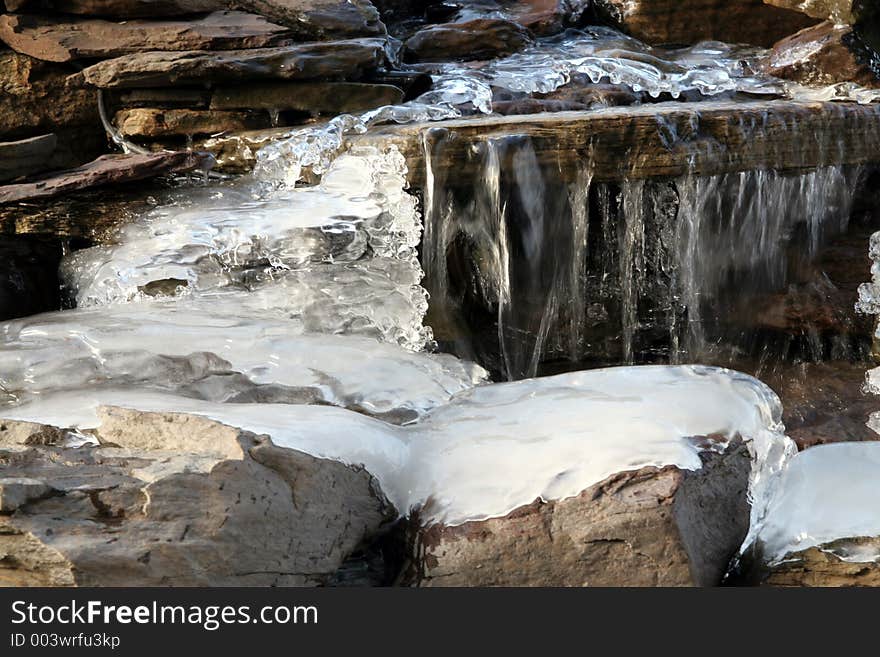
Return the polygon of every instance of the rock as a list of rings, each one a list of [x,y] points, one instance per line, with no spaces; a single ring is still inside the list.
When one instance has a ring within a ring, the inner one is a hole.
[[[16,51],[45,61],[64,62],[77,59],[108,58],[147,51],[224,50],[231,49],[262,48],[279,44],[289,34],[287,29],[269,22],[260,16],[239,12],[216,12],[206,16],[186,21],[154,21],[136,20],[120,22],[93,19],[64,21],[54,17],[15,15],[0,16],[0,39]]]
[[[764,586],[781,587],[880,587],[880,562],[854,562],[845,560],[835,554],[855,546],[875,552],[880,551],[880,538],[862,538],[853,540],[835,541],[805,550],[789,554],[782,563],[776,564],[765,573],[760,581]]]
[[[268,116],[258,117],[245,112],[234,112],[207,110],[137,108],[122,110],[115,115],[115,124],[122,135],[129,137],[137,137],[154,138],[205,135],[246,130],[265,126],[268,122]]]
[[[501,19],[478,19],[465,22],[432,25],[420,30],[405,42],[404,53],[408,61],[431,62],[455,60],[468,61],[490,59],[512,54],[522,49],[532,41],[526,29],[514,22]]]
[[[746,496],[751,459],[745,446],[737,440],[724,454],[705,453],[703,469],[693,472],[671,467],[642,469],[615,475],[572,498],[548,502],[536,501],[505,516],[456,526],[411,527],[408,543],[411,560],[403,574],[403,582],[414,586],[709,586],[719,584],[749,527],[749,506]]]
[[[131,182],[174,172],[184,172],[206,167],[209,163],[210,156],[204,153],[182,152],[167,153],[116,155],[105,155],[79,168],[61,172],[32,182],[4,186],[0,186],[0,205],[18,201],[53,197],[75,191],[107,185]]]
[[[385,34],[385,28],[380,19],[378,12],[369,0],[235,0],[231,3],[239,8],[264,16],[271,20],[295,29],[298,36],[313,39],[323,39],[378,35]]]
[[[0,181],[5,181],[47,170],[51,165],[51,159],[57,146],[58,140],[56,135],[50,134],[12,142],[0,143]]]
[[[211,102],[211,110],[244,109],[293,110],[315,114],[338,114],[364,111],[382,106],[398,104],[403,101],[403,91],[396,86],[377,84],[333,82],[267,83],[218,88],[214,93]]]
[[[868,64],[864,56],[864,47],[850,26],[837,26],[830,22],[824,23],[801,31],[775,44],[769,56],[765,69],[769,74],[806,85],[823,86],[846,82],[853,82],[867,87],[880,88],[880,78]]]
[[[120,105],[126,107],[178,107],[190,109],[208,108],[211,97],[210,90],[195,88],[170,88],[164,89],[158,88],[156,89],[135,89],[118,92],[113,95],[114,100]]]
[[[0,513],[11,513],[31,501],[45,497],[52,489],[43,482],[35,479],[2,477],[0,481]]]
[[[537,36],[546,36],[558,33],[568,26],[577,26],[590,7],[591,0],[517,0],[505,5],[506,13],[510,19],[528,29]]]
[[[766,47],[795,32],[816,23],[816,20],[802,13],[765,5],[762,0],[594,0],[595,9],[601,17],[630,35],[650,44],[692,44],[705,40],[717,40],[732,43],[746,43]]]
[[[70,126],[89,126],[103,137],[103,132],[98,115],[96,91],[85,84],[83,77],[64,67],[38,61],[23,55],[11,52],[0,52],[0,136],[33,136],[38,132],[57,132]]]
[[[830,20],[839,25],[851,25],[856,21],[853,9],[854,0],[763,0],[766,4],[790,10],[802,12],[811,17],[823,20]]]
[[[362,39],[335,42],[311,43],[292,47],[230,51],[149,52],[125,56],[101,62],[85,69],[82,74],[89,83],[102,88],[133,88],[199,84],[207,82],[251,81],[261,79],[310,80],[320,79],[343,80],[356,79],[381,65],[385,58],[383,41],[376,39]]]
[[[12,483],[14,514],[0,515],[0,585],[15,586],[300,586],[327,584],[351,555],[384,531],[396,515],[374,480],[365,470],[272,445],[271,440],[195,416],[141,413],[124,409],[104,408],[100,433],[105,445],[75,449],[53,446],[0,450],[5,477],[31,483]],[[0,481],[2,499],[6,499],[7,487]]]
[[[243,173],[252,170],[256,162],[256,155],[261,148],[290,134],[291,130],[288,126],[263,130],[248,131],[223,135],[202,140],[195,143],[194,147],[212,154],[217,162],[216,169],[225,172]]]
[[[61,283],[58,273],[58,268],[64,251],[63,240],[41,237],[14,235],[3,235],[0,239],[0,320],[7,320],[39,313],[57,310],[61,307]],[[0,391],[0,404],[3,399],[7,391]],[[34,214],[34,209],[32,205],[29,209]]]
[[[109,17],[120,19],[147,18],[189,15],[199,13],[205,13],[227,8],[230,3],[225,0],[5,0],[6,8],[10,12],[37,10],[79,15]]]

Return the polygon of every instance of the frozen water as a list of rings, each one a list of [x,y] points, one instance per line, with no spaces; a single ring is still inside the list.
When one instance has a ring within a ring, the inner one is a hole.
[[[877,502],[880,497],[880,443],[863,442],[821,445],[797,454],[786,467],[768,499],[763,519],[754,535],[762,559],[769,564],[777,563],[788,555],[838,540],[880,536],[880,515],[877,511]],[[880,561],[880,551],[848,550],[845,558],[851,561]]]
[[[352,464],[360,464],[379,479],[382,489],[401,512],[421,507],[423,522],[453,524],[499,516],[536,499],[554,500],[570,497],[613,474],[644,467],[673,465],[691,470],[700,468],[701,436],[713,435],[718,449],[735,436],[744,437],[756,458],[751,493],[762,500],[766,473],[779,466],[791,442],[781,434],[779,402],[774,393],[755,379],[735,372],[713,368],[656,366],[599,370],[476,388],[458,395],[447,405],[437,408],[418,422],[401,428],[338,408],[281,404],[220,404],[141,390],[99,389],[45,394],[1,413],[7,418],[85,429],[99,427],[99,406],[121,406],[138,410],[193,413],[273,438],[276,444]]]
[[[0,325],[0,387],[10,403],[18,403],[53,390],[125,385],[164,390],[220,402],[256,400],[268,397],[284,401],[334,404],[377,415],[395,414],[410,420],[447,401],[451,396],[485,380],[485,371],[448,355],[418,354],[373,339],[351,335],[301,334],[290,320],[255,317],[246,312],[233,313],[233,304],[208,303],[209,309],[193,308],[186,300],[179,302],[148,302],[47,314]]]

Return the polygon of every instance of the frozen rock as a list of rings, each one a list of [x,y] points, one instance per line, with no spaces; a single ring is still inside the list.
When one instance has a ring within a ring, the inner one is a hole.
[[[880,442],[861,442],[817,446],[800,453],[791,460],[774,486],[753,527],[741,570],[752,579],[778,585],[880,585],[880,516],[876,503],[880,496]]]
[[[405,55],[408,60],[423,62],[463,61],[491,59],[508,55],[520,51],[532,41],[529,32],[521,26],[511,21],[487,18],[463,22],[427,26],[405,41]]]
[[[14,451],[0,449],[5,479],[0,480],[0,583],[7,586],[306,586],[327,584],[350,555],[382,533],[396,515],[373,478],[364,470],[275,446],[267,436],[257,436],[201,418],[166,413],[148,414],[109,408],[101,410],[104,446],[83,448],[31,447]],[[20,491],[13,516],[5,504],[9,490]]]

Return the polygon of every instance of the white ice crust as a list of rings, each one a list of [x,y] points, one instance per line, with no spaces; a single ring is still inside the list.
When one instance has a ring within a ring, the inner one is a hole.
[[[747,440],[758,462],[754,473],[764,472],[767,458],[777,458],[788,442],[779,428],[779,403],[774,393],[756,379],[721,368],[648,366],[604,369],[480,387],[462,393],[415,424],[401,427],[334,407],[275,404],[222,404],[133,389],[92,389],[45,394],[1,413],[7,418],[85,429],[97,428],[99,406],[119,406],[146,411],[191,413],[271,437],[278,445],[364,467],[376,477],[389,498],[402,513],[422,506],[422,522],[454,524],[500,516],[537,499],[556,500],[570,497],[618,472],[671,465],[690,470],[701,468],[700,451],[704,449],[694,437],[714,436],[719,449],[737,434]],[[753,478],[752,494],[761,494],[761,475]]]
[[[880,442],[828,444],[811,448],[796,455],[784,470],[768,500],[767,509],[756,536],[764,561],[770,564],[777,563],[793,553],[841,539],[880,537]],[[880,560],[880,550],[849,550],[846,560],[867,562]]]

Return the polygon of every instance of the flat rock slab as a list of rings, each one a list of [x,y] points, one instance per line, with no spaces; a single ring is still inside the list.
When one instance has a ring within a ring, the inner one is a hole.
[[[56,135],[50,134],[12,142],[0,143],[0,181],[10,180],[45,170],[49,167],[58,142]]]
[[[816,23],[816,19],[799,12],[768,5],[761,0],[595,0],[594,5],[600,16],[625,32],[650,44],[693,44],[706,40],[716,40],[732,43],[746,43],[766,47],[791,34]]]
[[[392,105],[403,102],[404,91],[394,85],[338,82],[294,82],[290,83],[267,83],[217,88],[211,100],[211,108],[215,110],[242,109],[293,110],[318,114],[337,114],[363,111],[386,105]]]
[[[385,127],[348,139],[353,144],[395,144],[407,158],[409,182],[420,189],[425,183],[425,143],[442,146],[433,150],[432,165],[435,176],[444,176],[450,185],[467,184],[470,175],[478,175],[482,160],[474,155],[474,149],[492,139],[516,136],[530,138],[540,164],[554,167],[564,180],[575,180],[584,167],[589,167],[595,180],[605,181],[675,177],[686,174],[709,175],[757,169],[800,170],[824,166],[871,163],[880,159],[880,106],[830,103],[802,103],[783,101],[671,103],[579,112],[564,112],[505,117],[487,117]]]
[[[405,42],[404,54],[407,60],[419,62],[438,62],[454,60],[484,60],[509,55],[521,50],[531,43],[530,32],[516,22],[500,19],[478,19],[466,22],[432,25],[422,29]]]
[[[6,7],[9,12],[16,12],[34,10],[50,10],[60,13],[79,15],[109,17],[121,19],[179,16],[210,12],[227,8],[230,3],[226,0],[5,0]]]
[[[0,15],[0,39],[12,49],[35,58],[47,61],[62,62],[86,58],[103,59],[147,51],[221,50],[263,48],[280,44],[289,34],[287,28],[273,24],[260,16],[234,11],[223,11],[186,21],[156,21],[136,20],[121,22],[93,19],[81,20],[31,15]]]
[[[747,492],[751,460],[745,446],[737,440],[724,454],[705,454],[703,469],[692,472],[673,467],[649,468],[614,475],[573,498],[552,502],[537,501],[502,517],[450,527],[439,524],[424,528],[413,525],[409,542],[411,559],[402,582],[417,586],[707,586],[719,584],[748,530],[750,509]]]
[[[355,39],[345,41],[305,44],[297,46],[262,49],[225,51],[149,52],[125,56],[101,62],[85,69],[82,74],[89,83],[102,88],[130,88],[256,80],[261,79],[306,80],[324,79],[335,80],[350,80],[360,78],[367,72],[378,68],[385,60],[384,41],[379,39]]]
[[[0,187],[0,204],[53,197],[76,191],[107,185],[136,181],[170,173],[190,171],[210,164],[211,157],[206,153],[183,152],[168,153],[117,155],[104,155],[86,165],[31,182]]]
[[[214,135],[220,133],[241,131],[259,128],[268,123],[268,116],[258,117],[245,112],[206,110],[137,108],[122,110],[116,114],[115,123],[121,134],[128,137],[147,138],[176,137],[202,135]]]
[[[306,586],[330,583],[347,558],[384,529],[397,516],[372,477],[362,469],[275,446],[268,437],[251,434],[195,416],[147,413],[104,407],[99,447],[72,449],[62,446],[65,430],[4,420],[0,434],[0,586]]]

